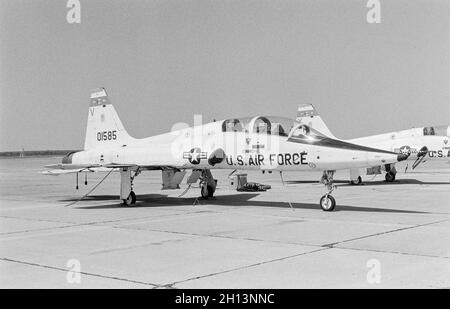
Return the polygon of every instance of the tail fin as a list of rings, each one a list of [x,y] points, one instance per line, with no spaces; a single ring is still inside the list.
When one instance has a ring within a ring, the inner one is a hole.
[[[101,147],[108,148],[126,145],[128,141],[132,139],[127,133],[120,120],[116,111],[110,101],[104,88],[98,88],[91,91],[90,98],[90,102],[87,125],[84,149],[86,150]]]
[[[317,111],[312,104],[303,104],[298,106],[297,116],[296,120],[301,123],[305,124],[315,129],[325,135],[331,138],[336,139],[336,138],[331,132],[326,125]]]

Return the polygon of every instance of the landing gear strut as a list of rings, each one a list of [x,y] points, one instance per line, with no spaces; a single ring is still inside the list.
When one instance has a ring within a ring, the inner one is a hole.
[[[321,183],[322,183],[326,186],[328,191],[325,195],[321,197],[320,201],[320,205],[323,211],[332,211],[336,208],[336,203],[335,198],[330,194],[337,188],[335,187],[337,186],[333,185],[333,180],[334,172],[336,171],[324,171],[324,172],[321,179]]]
[[[133,190],[133,182],[134,178],[140,174],[140,170],[138,169],[135,171],[133,177],[131,174],[132,172],[130,168],[125,168],[120,171],[121,175],[121,187],[120,198],[121,198],[123,202],[122,206],[131,206],[135,204],[136,202],[136,195]]]
[[[200,180],[201,195],[203,199],[208,199],[213,197],[216,187],[216,181],[213,177],[210,170],[206,169],[202,171],[202,174]]]

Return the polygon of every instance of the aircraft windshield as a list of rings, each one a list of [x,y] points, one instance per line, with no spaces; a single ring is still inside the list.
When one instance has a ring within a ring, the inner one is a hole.
[[[283,117],[265,116],[258,116],[254,117],[240,118],[235,118],[224,120],[222,124],[222,132],[248,132],[255,133],[276,135],[281,136],[287,136],[292,129],[297,123],[294,119],[287,118]]]
[[[327,138],[328,137],[318,131],[306,125],[302,124],[297,124],[291,131],[289,135],[289,138],[297,138],[311,140],[315,140]]]

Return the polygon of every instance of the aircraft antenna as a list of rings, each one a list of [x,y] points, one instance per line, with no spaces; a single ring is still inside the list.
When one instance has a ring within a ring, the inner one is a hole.
[[[187,185],[189,186],[177,197],[182,197],[183,196],[188,192],[191,187],[191,184]]]
[[[285,187],[285,183],[283,178],[282,171],[280,171],[280,176],[283,187],[284,189]],[[294,209],[291,202],[289,201],[287,201],[287,202],[292,210],[294,210]]]
[[[114,169],[113,167],[103,178],[100,182],[95,185],[92,189],[80,198],[77,200],[70,203],[64,206],[66,207],[71,206],[77,203],[85,198],[90,194],[106,179],[111,173]],[[77,174],[77,181],[78,179],[78,172]]]

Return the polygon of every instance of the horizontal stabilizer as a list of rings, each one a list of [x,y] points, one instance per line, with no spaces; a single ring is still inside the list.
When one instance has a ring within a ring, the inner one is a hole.
[[[45,175],[51,175],[56,176],[66,174],[79,173],[85,171],[82,169],[55,169],[51,170],[43,171],[41,173]]]
[[[52,165],[48,165],[44,167],[48,168],[50,169],[40,172],[45,175],[56,175],[54,176],[60,175],[78,173],[104,172],[108,172],[115,169],[111,168],[97,164],[93,165],[93,164],[89,165],[71,164],[56,164]]]
[[[47,165],[44,167],[52,169],[71,170],[75,170],[80,169],[80,170],[92,168],[102,166],[99,164],[70,164],[60,163],[62,164],[57,164]]]

